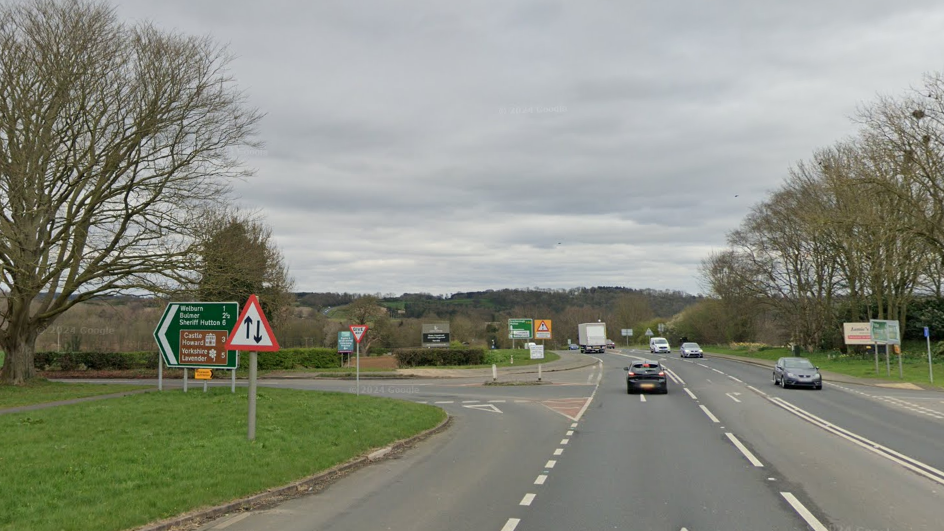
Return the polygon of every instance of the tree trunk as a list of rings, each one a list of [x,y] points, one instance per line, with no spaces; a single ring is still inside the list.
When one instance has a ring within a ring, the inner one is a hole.
[[[0,371],[0,385],[21,385],[36,377],[36,371],[34,361],[36,334],[35,332],[24,331],[17,335],[7,338],[2,345],[5,353],[4,365]]]

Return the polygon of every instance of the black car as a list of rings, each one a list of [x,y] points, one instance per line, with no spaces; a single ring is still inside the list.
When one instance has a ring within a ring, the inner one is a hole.
[[[667,385],[667,379],[664,369],[658,361],[637,361],[630,366],[623,369],[627,371],[627,393],[632,394],[638,391],[656,391],[662,394],[667,394],[668,390]]]
[[[773,371],[773,383],[784,388],[793,387],[809,387],[815,389],[822,389],[822,378],[818,367],[814,366],[808,359],[800,357],[783,357],[778,360]]]

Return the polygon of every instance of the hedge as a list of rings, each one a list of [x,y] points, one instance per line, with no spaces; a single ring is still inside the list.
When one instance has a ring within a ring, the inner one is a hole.
[[[158,369],[158,352],[133,352],[127,353],[105,352],[36,352],[34,358],[34,366],[41,371],[110,370]],[[335,368],[341,366],[341,355],[333,348],[295,348],[282,350],[278,352],[259,352],[258,357],[258,370],[280,370],[300,368]],[[249,356],[247,351],[239,355],[239,367],[246,370],[249,366]]]
[[[41,371],[70,371],[86,369],[91,370],[117,370],[156,369],[158,364],[158,352],[131,352],[127,353],[105,352],[37,352],[34,356],[34,366]]]
[[[466,348],[462,349],[454,348],[405,348],[394,350],[394,355],[397,359],[401,367],[432,366],[448,366],[481,365],[484,359],[484,350]]]
[[[300,368],[313,369],[336,368],[341,366],[341,355],[333,348],[292,348],[290,349],[283,349],[277,352],[260,352],[257,356],[258,370],[284,370]],[[240,353],[239,364],[240,369],[249,369],[249,352]]]

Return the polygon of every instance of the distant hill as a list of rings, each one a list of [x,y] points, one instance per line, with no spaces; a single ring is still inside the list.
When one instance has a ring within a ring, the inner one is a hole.
[[[526,289],[509,289],[463,292],[440,296],[424,293],[404,294],[396,297],[386,296],[380,299],[382,304],[399,316],[407,318],[418,318],[429,315],[436,315],[443,318],[476,310],[497,313],[505,313],[521,307],[543,308],[560,313],[569,308],[591,307],[596,308],[609,308],[622,296],[628,294],[641,294],[646,298],[656,316],[668,318],[699,301],[700,297],[680,291],[624,288],[626,287],[591,287],[589,288],[551,289],[532,288]],[[299,305],[310,307],[322,312],[330,308],[347,305],[360,295],[345,293],[306,293],[296,293]]]

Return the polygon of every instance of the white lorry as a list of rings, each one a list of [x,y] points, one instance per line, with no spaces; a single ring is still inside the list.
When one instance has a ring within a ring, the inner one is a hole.
[[[581,353],[604,353],[606,348],[607,341],[606,328],[605,323],[599,322],[594,323],[586,323],[578,324],[578,344]]]

